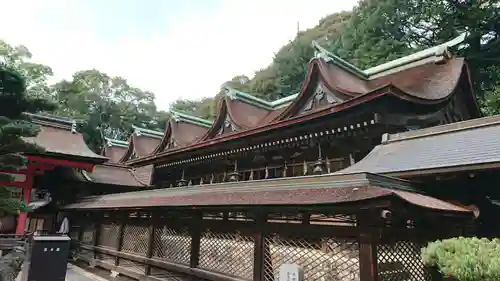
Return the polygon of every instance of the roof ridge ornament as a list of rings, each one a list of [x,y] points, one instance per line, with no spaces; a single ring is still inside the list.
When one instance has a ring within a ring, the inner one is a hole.
[[[180,122],[184,122],[207,128],[211,128],[213,124],[213,121],[194,116],[190,115],[189,114],[174,110],[170,109],[171,119],[175,121],[176,123]]]
[[[421,65],[431,62],[438,63],[444,63],[448,60],[453,57],[449,49],[463,43],[468,35],[466,31],[451,40],[436,46],[428,48],[400,58],[363,70],[335,55],[323,47],[319,45],[316,41],[312,41],[312,46],[315,50],[315,58],[323,59],[326,63],[332,63],[360,78],[366,80],[374,79]]]
[[[356,66],[350,63],[336,55],[335,55],[320,45],[317,41],[314,40],[310,43],[315,50],[315,58],[323,59],[324,61],[328,63],[330,62],[351,73],[359,78],[366,80],[368,78],[366,73],[362,70]]]
[[[129,146],[129,142],[127,141],[126,141],[105,137],[106,144],[108,147],[115,146],[119,147],[126,148]]]
[[[133,134],[134,134],[137,136],[143,136],[155,138],[162,138],[164,134],[163,132],[149,129],[140,127],[133,125],[132,126],[133,130],[134,130]]]
[[[231,87],[224,83],[221,87],[221,91],[223,91],[226,97],[230,98],[232,100],[239,100],[252,105],[268,110],[273,110],[280,107],[285,106],[293,102],[298,95],[298,93],[292,94],[274,101],[268,101],[263,99],[244,92],[238,90]]]
[[[390,74],[399,71],[415,67],[432,61],[436,63],[442,63],[451,58],[452,55],[449,49],[458,45],[464,42],[467,36],[467,32],[465,32],[451,40],[436,46],[425,49],[409,55],[388,62],[365,70],[364,73],[366,74],[372,79]]]
[[[76,120],[72,120],[71,131],[74,135],[75,134],[77,133],[77,127]]]

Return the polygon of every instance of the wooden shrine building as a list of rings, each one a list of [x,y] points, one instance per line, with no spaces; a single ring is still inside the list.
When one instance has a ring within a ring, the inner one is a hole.
[[[155,132],[134,133],[128,143],[110,140],[105,150],[116,164],[134,171],[149,171],[151,189],[79,198],[61,207],[70,213],[73,222],[71,236],[78,245],[78,258],[99,267],[140,280],[254,280],[277,280],[282,264],[298,264],[306,281],[338,281],[430,280],[420,258],[420,247],[430,240],[452,236],[476,234],[477,229],[492,229],[478,222],[478,208],[494,208],[497,199],[493,193],[479,192],[463,182],[460,195],[436,189],[435,184],[440,181],[452,188],[464,177],[471,180],[485,176],[467,170],[467,166],[482,167],[487,157],[475,150],[467,150],[471,161],[451,166],[463,166],[463,174],[443,172],[447,163],[460,160],[462,150],[474,131],[492,127],[492,119],[482,118],[471,85],[469,69],[465,60],[452,55],[450,48],[463,42],[464,35],[449,42],[363,71],[314,44],[316,55],[307,65],[308,70],[300,92],[275,101],[266,101],[229,87],[221,100],[215,120],[206,120],[175,111],[161,136]],[[453,141],[457,147],[448,149],[440,147]],[[442,158],[432,160],[432,154]]]
[[[132,191],[149,186],[149,173],[145,176],[130,167],[117,163],[109,162],[107,158],[91,151],[86,144],[81,133],[77,132],[76,121],[44,114],[29,114],[34,124],[40,126],[40,133],[35,137],[26,140],[41,146],[45,151],[38,155],[28,155],[29,163],[25,169],[9,173],[16,174],[16,181],[7,185],[21,190],[23,200],[28,204],[32,202],[31,206],[37,208],[48,205],[60,206],[86,196]],[[52,230],[55,208],[49,208],[49,213],[43,212],[31,213],[30,218],[26,221],[26,214],[19,214],[16,229],[16,234],[22,234],[26,231],[30,232]]]

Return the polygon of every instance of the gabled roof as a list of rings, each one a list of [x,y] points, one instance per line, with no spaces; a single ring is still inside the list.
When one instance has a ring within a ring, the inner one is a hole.
[[[377,146],[361,161],[347,168],[335,174],[346,174],[364,172],[387,174],[396,176],[409,177],[416,175],[437,174],[465,170],[500,168],[500,115],[460,122],[418,130],[395,134],[385,134],[382,139],[382,144]]]
[[[109,159],[110,162],[114,162],[115,163],[119,162],[127,151],[129,144],[129,142],[125,141],[112,139],[108,138],[105,138],[105,143],[102,154]]]
[[[54,116],[46,114],[31,114],[27,113],[26,115],[30,117],[32,122],[40,126],[40,131],[36,137],[26,138],[26,141],[33,143],[45,149],[44,155],[57,158],[69,158],[78,161],[93,163],[101,163],[106,162],[107,158],[97,154],[90,150],[84,140],[83,135],[77,132],[76,128],[77,122],[74,120]]]
[[[373,68],[362,70],[333,55],[315,43],[312,43],[317,52],[316,57],[309,62],[306,77],[299,92],[274,102],[267,101],[225,86],[226,93],[220,100],[216,119],[203,137],[199,138],[199,131],[195,138],[192,134],[193,130],[177,127],[175,134],[184,136],[191,135],[190,141],[170,146],[170,150],[157,149],[154,155],[137,161],[148,160],[158,157],[212,145],[216,143],[253,135],[253,134],[276,129],[314,119],[339,114],[344,111],[388,96],[405,104],[412,103],[417,106],[435,108],[446,105],[457,91],[465,99],[467,116],[479,117],[481,114],[470,84],[470,74],[464,59],[452,57],[447,49],[460,43],[466,38],[462,35],[449,42]],[[171,138],[174,128],[173,123],[168,124],[161,147],[166,147],[167,142],[176,142],[177,138]]]
[[[100,165],[96,165],[92,174],[84,170],[74,170],[74,176],[79,180],[85,182],[112,185],[135,187],[145,187],[149,186],[149,178],[145,178],[138,174],[135,169],[123,165],[111,163],[105,163]]]
[[[153,153],[160,143],[164,132],[161,132],[135,126],[133,126],[134,131],[130,137],[127,150],[120,160],[119,162],[125,162],[138,157],[145,157],[150,155]]]
[[[366,204],[372,200],[382,199],[402,201],[420,208],[444,212],[471,215],[471,211],[461,207],[416,192],[409,182],[372,174],[360,173],[361,174],[342,176],[336,175],[314,176],[314,181],[309,177],[303,177],[287,178],[195,186],[188,189],[184,188],[172,188],[133,192],[90,197],[64,207],[64,209],[78,209],[83,210],[94,209],[167,207],[172,208],[196,208],[226,206],[232,206],[238,208],[282,207],[290,205],[313,206],[335,206],[362,202]]]
[[[158,153],[174,149],[180,147],[184,147],[195,143],[205,136],[212,126],[213,122],[209,120],[191,116],[185,113],[177,111],[171,111],[171,117],[167,125],[161,141],[153,153]]]

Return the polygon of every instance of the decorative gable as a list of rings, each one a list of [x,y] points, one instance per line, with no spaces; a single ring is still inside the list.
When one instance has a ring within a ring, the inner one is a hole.
[[[166,145],[164,150],[166,151],[167,150],[172,149],[178,147],[178,144],[172,136],[171,136]]]
[[[313,93],[310,98],[309,98],[300,112],[300,114],[303,114],[330,106],[339,103],[344,102],[340,94],[335,94],[330,91],[325,87],[323,83],[318,83]]]
[[[217,133],[216,136],[221,136],[230,133],[238,131],[238,127],[232,122],[227,114],[226,115],[225,120],[220,128]]]

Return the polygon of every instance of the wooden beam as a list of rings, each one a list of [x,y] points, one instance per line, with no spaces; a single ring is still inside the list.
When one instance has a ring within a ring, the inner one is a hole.
[[[30,200],[33,182],[33,175],[29,174],[27,174],[24,182],[20,182],[20,184],[16,187],[23,188],[23,202],[27,205],[29,204]],[[27,216],[27,213],[19,213],[19,215],[17,221],[16,230],[16,234],[24,234],[25,230],[25,224]]]
[[[196,212],[195,216],[194,217],[191,222],[190,228],[189,230],[191,234],[191,239],[190,262],[190,268],[194,268],[198,267],[200,250],[201,236],[203,229],[201,225],[202,216],[202,212]]]
[[[149,220],[148,231],[148,235],[147,247],[146,256],[149,260],[152,257],[154,245],[154,241],[156,224],[156,214],[152,212]],[[151,274],[151,266],[147,264],[145,267],[145,275],[147,276]]]
[[[65,160],[46,157],[38,156],[33,156],[29,155],[25,157],[27,158],[32,162],[50,164],[57,166],[61,166],[74,168],[78,168],[86,170],[90,172],[92,172],[95,165],[93,164],[80,162]]]

